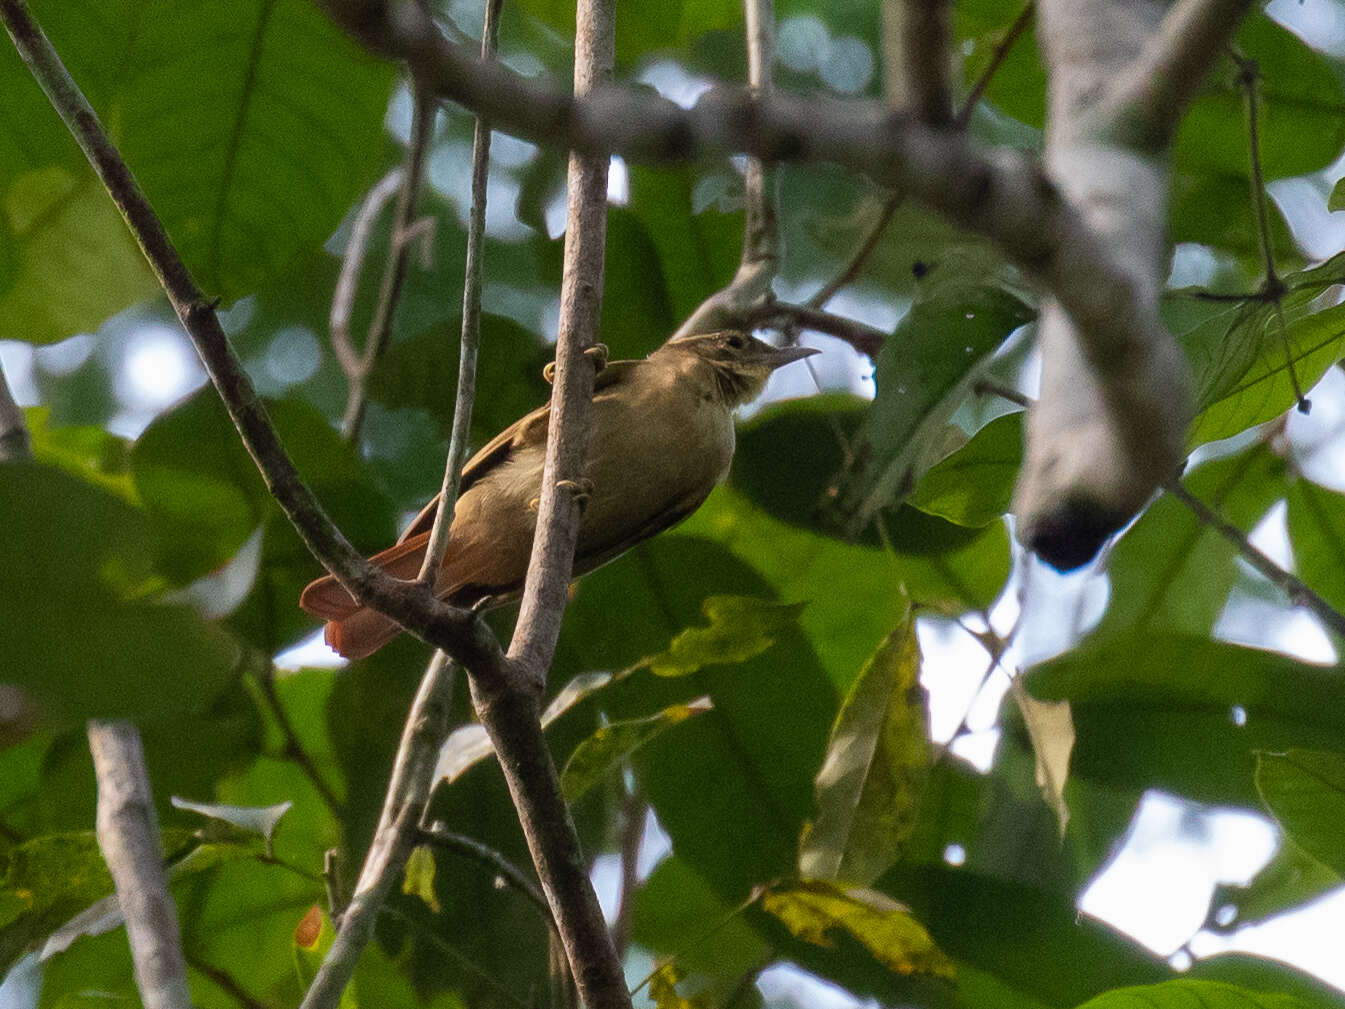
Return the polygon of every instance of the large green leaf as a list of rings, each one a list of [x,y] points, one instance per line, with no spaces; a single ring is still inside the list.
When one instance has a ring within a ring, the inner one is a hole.
[[[775,631],[770,649],[729,665],[711,665],[685,676],[661,677],[642,670],[602,689],[588,701],[588,730],[580,708],[566,718],[570,733],[588,734],[597,718],[596,707],[613,719],[630,719],[708,694],[714,707],[644,745],[632,758],[638,779],[679,855],[727,900],[740,901],[754,885],[792,871],[801,824],[812,812],[811,778],[821,761],[838,695],[804,632],[791,623]],[[640,656],[658,653],[685,627],[702,623],[701,606],[707,596],[732,594],[759,598],[788,592],[721,545],[702,537],[677,534],[661,536],[581,581],[569,607],[553,673],[562,683],[567,673],[582,669],[624,667]],[[553,745],[562,753],[567,745],[559,723],[553,729]]]
[[[1257,755],[1256,785],[1262,799],[1293,844],[1340,876],[1345,876],[1345,772],[1345,756],[1335,752],[1308,750],[1290,750],[1283,753],[1264,752]]]
[[[1299,479],[1289,486],[1286,497],[1288,529],[1298,573],[1303,580],[1337,609],[1345,609],[1345,496],[1317,485],[1305,479]]]
[[[567,802],[575,803],[639,749],[668,730],[710,707],[708,702],[694,703],[672,705],[647,718],[617,721],[600,727],[571,753],[560,776],[561,789]]]
[[[946,427],[978,363],[1000,346],[1011,332],[1032,319],[1032,313],[1019,299],[996,287],[951,284],[935,290],[930,297],[916,302],[884,345],[876,363],[877,395],[851,445],[844,473],[840,479],[837,503],[852,536],[869,527],[880,510],[897,505],[909,495],[922,475],[940,456]]]
[[[1202,1009],[1307,1009],[1309,1003],[1290,996],[1256,991],[1219,982],[1185,979],[1176,979],[1155,985],[1126,988],[1108,992],[1088,1001],[1079,1009],[1187,1009],[1191,1006],[1198,1006]]]
[[[228,685],[237,653],[228,639],[186,607],[162,605],[145,598],[147,569],[156,551],[156,536],[146,517],[124,501],[56,469],[37,464],[7,463],[0,506],[0,596],[6,600],[5,620],[0,621],[0,653],[4,679],[30,693],[43,725],[68,725],[92,717],[159,717],[201,709]]]
[[[544,366],[554,354],[534,335],[509,318],[488,314],[482,316],[478,357],[477,399],[473,411],[473,437],[480,445],[509,424],[546,401],[550,391],[541,374]],[[461,319],[455,318],[394,344],[380,361],[369,381],[369,396],[389,407],[423,409],[435,420],[440,436],[446,441],[451,430],[455,403]],[[436,464],[441,471],[443,462],[441,457]]]
[[[1021,460],[1023,440],[1022,413],[1015,412],[993,420],[974,435],[967,445],[937,463],[920,479],[910,503],[921,510],[962,525],[982,526],[994,521],[1007,512]]]
[[[132,468],[138,494],[166,531],[163,568],[176,581],[189,581],[223,564],[255,529],[262,528],[262,546],[258,574],[249,596],[231,618],[232,626],[261,649],[274,653],[311,622],[297,607],[298,592],[320,569],[271,498],[213,389],[207,388],[155,421],[138,440],[132,452]],[[294,461],[336,523],[357,546],[370,551],[390,544],[395,536],[392,504],[372,485],[360,460],[320,414],[301,402],[286,400],[268,403],[269,411]]]
[[[1071,701],[1077,734],[1072,773],[1088,779],[1135,788],[1165,788],[1198,801],[1258,805],[1252,781],[1257,750],[1281,751],[1293,748],[1328,748],[1338,743],[1345,728],[1345,679],[1338,670],[1312,666],[1280,654],[1213,641],[1201,636],[1149,631],[1136,631],[1088,644],[1032,670],[1026,682],[1034,697]]]
[[[884,966],[902,975],[925,974],[951,979],[956,975],[954,965],[935,944],[923,926],[906,909],[877,891],[851,889],[829,882],[806,880],[768,889],[762,896],[763,908],[780,919],[795,936],[813,944],[830,948],[834,941],[828,934],[843,929],[866,947]]]
[[[695,199],[696,173],[690,168],[657,170],[633,165],[630,169],[630,210],[644,227],[658,253],[673,317],[680,323],[707,297],[731,280],[737,267],[741,248],[741,214],[723,212],[715,205],[697,207]]]
[[[1211,631],[1238,576],[1235,548],[1179,501],[1168,494],[1154,503],[1116,545],[1107,564],[1112,589],[1106,614],[1093,636],[1097,639],[1137,629],[1168,629],[1200,634]],[[1262,445],[1242,453],[1199,466],[1184,481],[1187,490],[1239,528],[1249,530],[1284,492],[1284,460]]]
[[[299,0],[257,0],[211,8],[160,0],[147,7],[129,0],[102,2],[35,3],[35,14],[88,96],[204,289],[229,301],[251,291],[327,238],[378,167],[366,154],[380,135],[392,74],[390,66],[363,53],[312,6]],[[11,213],[8,240],[22,252],[23,273],[6,272],[0,327],[15,338],[57,339],[147,295],[139,254],[125,239],[118,241],[110,214],[93,208],[97,195],[90,175],[12,48],[0,54],[0,87],[9,102],[0,132],[0,192],[12,203],[24,190],[41,192],[47,208],[42,221],[18,229]],[[59,305],[69,292],[76,306],[70,311],[34,310],[32,294],[41,294],[42,305]]]
[[[1332,365],[1345,356],[1345,306],[1323,306],[1312,300],[1316,292],[1306,289],[1287,296],[1279,309],[1270,304],[1250,303],[1229,310],[1180,337],[1195,370],[1198,414],[1187,439],[1191,446],[1227,437],[1281,415],[1294,404],[1295,394],[1290,359],[1300,388],[1308,391]]]

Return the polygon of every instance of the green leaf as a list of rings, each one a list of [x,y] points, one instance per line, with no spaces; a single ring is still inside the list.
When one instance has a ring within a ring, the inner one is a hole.
[[[1287,523],[1298,575],[1336,609],[1345,609],[1345,496],[1300,478],[1289,486],[1287,494]]]
[[[724,979],[734,978],[766,961],[772,949],[741,913],[721,899],[704,879],[683,859],[674,854],[658,864],[635,896],[631,936],[647,949],[667,955],[676,955],[678,963],[701,973]]]
[[[1014,412],[991,421],[978,431],[966,445],[934,465],[921,479],[909,502],[920,510],[963,526],[984,526],[1007,513],[1022,457],[1023,438],[1022,413]]]
[[[74,725],[90,717],[160,718],[200,710],[224,690],[234,676],[235,645],[186,607],[159,604],[145,598],[147,565],[156,552],[155,539],[145,516],[123,501],[53,467],[10,462],[3,473],[7,493],[0,496],[0,585],[8,609],[0,626],[0,656],[4,656],[5,679],[26,691],[35,702],[41,723],[48,726]],[[33,564],[34,550],[41,550],[42,563]]]
[[[731,280],[737,267],[741,249],[742,219],[740,213],[723,213],[714,205],[700,210],[695,206],[694,193],[697,173],[691,168],[655,168],[633,165],[629,169],[631,210],[643,225],[657,251],[673,319],[685,319],[704,299]],[[665,337],[650,334],[650,348]]]
[[[0,161],[0,332],[36,344],[54,343],[76,333],[95,331],[106,318],[136,302],[151,297],[160,287],[104,188],[86,167],[50,164],[27,171]],[[15,58],[11,46],[0,62]],[[9,78],[0,64],[0,80]]]
[[[93,831],[72,834],[47,835],[10,848],[0,858],[4,873],[0,885],[0,976],[33,944],[57,929],[63,922],[112,890],[112,882]]]
[[[321,570],[271,497],[212,388],[206,388],[151,423],[132,449],[132,470],[138,494],[167,536],[159,566],[176,582],[188,582],[223,565],[259,526],[262,530],[262,548],[258,573],[247,598],[229,617],[231,627],[259,649],[274,654],[313,624],[297,606],[298,593]],[[267,409],[295,463],[338,527],[360,548],[370,552],[390,544],[395,537],[393,504],[373,485],[361,460],[322,416],[306,404],[293,400],[268,401]]]
[[[997,287],[949,284],[914,305],[885,344],[876,363],[877,396],[850,447],[849,461],[839,481],[838,507],[852,535],[868,527],[880,510],[897,505],[910,494],[923,474],[939,458],[944,431],[978,365],[1020,326],[1031,320],[1034,314],[1018,299]]]
[[[815,780],[818,816],[800,839],[799,872],[804,877],[867,886],[877,879],[901,854],[912,829],[931,760],[925,692],[919,681],[921,661],[913,611],[909,607],[904,618],[853,683],[832,729],[826,759]]]
[[[567,802],[572,804],[577,801],[640,748],[670,728],[711,707],[709,698],[687,704],[673,705],[647,718],[614,722],[599,728],[572,751],[560,777],[561,788]]]
[[[1256,767],[1256,787],[1263,801],[1294,845],[1339,875],[1345,875],[1345,785],[1345,756],[1335,752],[1304,750],[1290,750],[1284,753],[1259,752]]]
[[[202,287],[231,301],[258,287],[306,250],[319,247],[379,168],[366,152],[378,142],[391,83],[391,66],[365,55],[310,4],[297,0],[252,0],[187,15],[169,3],[147,16],[133,0],[48,2],[33,11],[102,119]],[[0,84],[9,104],[0,135],[0,200],[27,208],[10,212],[0,231],[20,268],[0,269],[0,331],[44,343],[90,328],[116,311],[153,294],[157,285],[108,198],[11,47],[0,53]]]
[[[1111,589],[1107,612],[1092,636],[1096,640],[1138,629],[1169,630],[1208,635],[1216,622],[1239,575],[1236,549],[1173,496],[1165,495],[1155,502],[1113,548],[1108,564]],[[1200,465],[1183,479],[1187,490],[1240,529],[1250,530],[1284,492],[1284,460],[1264,446],[1256,446],[1239,454]]]
[[[1345,144],[1345,95],[1329,61],[1293,33],[1258,10],[1246,18],[1236,36],[1237,51],[1256,62],[1260,78],[1258,85],[1258,138],[1264,178],[1273,179],[1315,172],[1329,165]],[[1245,90],[1236,82],[1237,70],[1230,59],[1213,69],[1182,122],[1175,148],[1176,167],[1245,177],[1248,171]]]
[[[1218,886],[1211,900],[1211,908],[1214,912],[1231,905],[1237,913],[1231,922],[1224,919],[1207,920],[1205,927],[1217,931],[1228,931],[1254,924],[1310,901],[1341,884],[1342,877],[1292,843],[1282,845],[1268,864],[1262,868],[1246,886]]]
[[[872,531],[856,545],[836,540],[820,514],[820,504],[838,492],[832,478],[843,465],[844,452],[868,406],[855,396],[821,396],[770,406],[741,428],[730,484],[734,492],[719,490],[684,527],[720,540],[771,577],[780,594],[813,600],[802,618],[837,682],[847,684],[900,617],[900,605],[888,587],[903,583],[913,601],[947,614],[987,606],[997,597],[1009,572],[1008,537],[1001,523],[978,530],[962,528],[908,506],[883,514],[886,542]],[[889,600],[882,611],[855,612],[844,600],[857,597]],[[864,638],[830,633],[822,629],[864,624]]]
[[[1345,177],[1335,183],[1328,198],[1327,204],[1328,210],[1333,212],[1345,209]]]
[[[650,741],[632,757],[638,781],[679,855],[729,902],[740,901],[755,884],[793,871],[799,831],[812,806],[810,780],[821,760],[838,695],[803,630],[792,625],[781,628],[774,648],[739,663],[708,666],[688,676],[669,678],[639,672],[604,690],[601,710],[614,719],[638,718],[654,710],[709,694],[715,708]],[[584,668],[622,668],[635,656],[656,654],[682,629],[695,622],[707,595],[780,596],[780,588],[717,542],[679,532],[654,539],[581,581],[569,606],[553,676]]]
[[[123,498],[133,505],[138,504],[129,471],[130,442],[96,426],[51,426],[51,410],[45,407],[30,407],[24,411],[31,438],[32,453],[35,461],[59,467],[84,480]]]
[[[1290,996],[1256,991],[1220,982],[1189,979],[1176,979],[1158,984],[1120,989],[1105,993],[1085,1003],[1079,1009],[1186,1009],[1194,1005],[1207,1009],[1306,1009],[1311,1003]]]
[[[493,746],[483,726],[475,723],[459,727],[451,733],[441,749],[436,766],[436,778],[452,783],[473,765],[493,755]],[[541,728],[546,729],[562,715],[591,694],[614,680],[613,675],[604,671],[577,675],[551,700],[541,716]]]
[[[773,887],[764,892],[761,899],[763,909],[780,919],[796,937],[825,948],[834,945],[829,933],[838,930],[848,933],[889,969],[903,975],[919,973],[950,979],[956,975],[953,963],[934,943],[926,930],[905,908],[878,892],[861,888],[846,888],[827,881],[803,880],[793,885]]]
[[[687,998],[677,991],[677,985],[685,980],[686,971],[673,963],[669,963],[656,971],[649,979],[649,997],[654,1001],[656,1009],[711,1009],[711,1001],[712,993],[701,991]]]
[[[702,603],[702,613],[709,621],[708,627],[689,628],[679,633],[664,652],[646,658],[636,665],[645,665],[658,676],[684,676],[708,666],[741,662],[755,657],[772,646],[781,631],[795,626],[807,603],[775,603],[764,600],[733,596],[711,596]]]
[[[1072,774],[1114,786],[1167,789],[1197,801],[1260,805],[1252,784],[1256,752],[1336,746],[1345,730],[1345,683],[1335,670],[1310,665],[1280,654],[1210,640],[1203,636],[1138,630],[1103,641],[1092,641],[1028,672],[1026,686],[1040,700],[1070,700],[1077,734]]]
[[[1297,290],[1284,298],[1279,311],[1271,304],[1251,303],[1231,308],[1179,337],[1194,368],[1198,413],[1187,439],[1191,446],[1231,436],[1283,414],[1296,400],[1289,368],[1290,359],[1300,388],[1308,390],[1345,354],[1345,305],[1328,306],[1316,311],[1315,290]]]
[[[1065,837],[1070,815],[1065,793],[1070,761],[1076,737],[1070,706],[1068,701],[1044,702],[1030,696],[1023,687],[1021,678],[1013,678],[1010,692],[1031,742],[1034,760],[1034,777],[1044,799],[1056,817],[1061,838]]]

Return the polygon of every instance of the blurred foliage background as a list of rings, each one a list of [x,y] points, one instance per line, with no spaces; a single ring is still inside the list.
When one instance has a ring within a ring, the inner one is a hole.
[[[669,1008],[788,1005],[806,973],[837,986],[825,997],[932,1006],[1186,1005],[1291,1007],[1341,1005],[1340,993],[1273,961],[1232,953],[1191,960],[1191,932],[1157,953],[1076,908],[1124,843],[1143,798],[1162,790],[1200,831],[1215,807],[1255,811],[1278,831],[1277,855],[1250,884],[1206,896],[1205,937],[1226,935],[1322,896],[1345,875],[1345,691],[1333,639],[1178,501],[1162,497],[1113,545],[1104,567],[1061,581],[1016,550],[1006,509],[1021,449],[1018,407],[971,389],[977,377],[1032,392],[1031,295],[991,248],[906,203],[833,308],[893,332],[876,361],[814,334],[825,356],[776,376],[764,407],[744,415],[732,477],[691,520],[577,584],[550,681],[554,693],[585,673],[624,671],[570,706],[547,732],[559,766],[568,762],[581,837],[624,937],[631,984],[675,954],[643,993]],[[323,852],[338,847],[351,881],[376,821],[402,720],[428,653],[408,639],[345,669],[323,661],[296,595],[320,570],[272,503],[108,198],[14,52],[2,46],[0,71],[0,359],[28,414],[36,459],[0,473],[0,972],[20,963],[5,995],[51,1008],[121,1004],[136,997],[123,933],[50,935],[111,889],[93,838],[94,783],[81,725],[88,716],[133,717],[143,732],[199,1007],[296,1006],[325,940],[299,927],[325,899]],[[357,547],[379,549],[439,486],[455,379],[472,117],[449,107],[436,118],[421,211],[434,225],[424,265],[413,265],[356,445],[338,434],[347,384],[329,346],[328,312],[354,205],[404,158],[411,99],[392,68],[356,50],[305,0],[33,0],[32,10],[89,96],[203,288],[222,299],[225,323],[300,470]],[[1244,103],[1231,60],[1219,65],[1188,117],[1173,160],[1173,295],[1164,310],[1192,360],[1199,402],[1186,485],[1241,531],[1252,530],[1334,606],[1345,607],[1345,486],[1336,436],[1345,417],[1342,229],[1329,218],[1345,130],[1340,4],[1322,0],[1252,14],[1236,44],[1259,68],[1260,156],[1273,193],[1269,242],[1288,291],[1281,302],[1199,300],[1189,293],[1255,291],[1261,276]],[[476,860],[429,849],[387,908],[349,996],[353,1006],[511,1007],[548,1005],[546,928],[532,905]],[[615,166],[601,335],[616,358],[644,356],[734,272],[742,239],[742,164],[720,158],[678,167]],[[492,152],[480,389],[472,430],[478,444],[546,397],[542,376],[558,314],[565,157],[498,135]],[[617,75],[689,103],[708,79],[743,80],[742,11],[732,0],[624,1],[618,8]],[[804,299],[845,267],[888,195],[834,167],[781,168],[782,297]],[[778,86],[870,98],[882,92],[877,3],[780,0]],[[1045,79],[1029,29],[992,80],[970,128],[987,143],[1039,146]],[[525,865],[528,858],[498,769],[485,760],[436,788],[432,817]],[[506,0],[500,56],[518,72],[569,80],[574,9],[551,0]],[[955,43],[965,95],[1022,9],[1015,0],[958,2]],[[858,793],[825,774],[845,730],[866,741]],[[384,219],[360,287],[352,329],[368,324],[387,238]],[[469,37],[480,33],[480,4],[453,0],[438,12]],[[1283,420],[1295,399],[1287,360],[1315,403],[1314,419]],[[640,855],[634,886],[618,896],[613,867]],[[223,808],[292,804],[277,821]],[[214,818],[170,804],[172,797],[217,805]],[[715,648],[677,636],[711,623]],[[837,826],[846,802],[866,814]]]

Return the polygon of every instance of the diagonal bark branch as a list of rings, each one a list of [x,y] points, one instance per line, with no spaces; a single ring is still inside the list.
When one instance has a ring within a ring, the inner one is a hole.
[[[1097,234],[1061,194],[1033,157],[1006,149],[985,156],[960,130],[931,128],[866,101],[811,99],[777,93],[767,96],[727,87],[711,88],[690,110],[643,90],[609,86],[576,97],[495,64],[484,64],[447,40],[430,19],[402,0],[319,0],[332,19],[373,50],[407,60],[442,96],[488,116],[497,128],[536,142],[584,152],[618,153],[633,161],[689,160],[711,152],[741,152],[776,161],[828,161],[863,173],[882,184],[905,190],[957,224],[994,240],[1004,253],[1054,294],[1079,328],[1083,355],[1100,371],[1116,370],[1147,350],[1163,331],[1156,306],[1138,295],[1134,279],[1112,254],[1106,236]]]

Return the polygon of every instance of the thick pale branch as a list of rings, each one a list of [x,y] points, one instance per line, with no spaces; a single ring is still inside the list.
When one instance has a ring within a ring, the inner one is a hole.
[[[191,1001],[175,906],[168,890],[154,806],[138,731],[128,722],[89,721],[87,733],[98,785],[97,828],[98,843],[115,883],[119,905],[125,917],[137,985],[146,1009],[189,1009]]]
[[[1182,115],[1253,4],[1253,0],[1180,0],[1167,11],[1157,32],[1152,35],[1118,82],[1105,112],[1139,145],[1147,145],[1153,150],[1162,150],[1172,142]]]
[[[1127,72],[1159,29],[1165,10],[1159,2],[1116,4],[1103,0],[1041,0],[1037,32],[1050,76],[1046,161],[1052,179],[1117,270],[1115,292],[1126,292],[1125,325],[1119,329],[1082,310],[1067,289],[1053,285],[1039,317],[1038,344],[1042,359],[1042,396],[1027,418],[1027,450],[1015,496],[1019,538],[1055,566],[1067,569],[1089,561],[1103,541],[1145,505],[1159,484],[1176,473],[1185,449],[1184,436],[1190,414],[1188,365],[1180,348],[1158,319],[1157,309],[1167,269],[1166,224],[1170,174],[1165,156],[1127,138],[1108,103],[1115,81]]]
[[[335,21],[374,50],[407,60],[443,97],[487,116],[495,127],[536,142],[584,152],[617,153],[633,161],[690,160],[711,152],[741,152],[776,161],[829,161],[860,172],[885,185],[907,191],[959,225],[996,241],[1004,253],[1055,294],[1087,336],[1086,351],[1103,370],[1150,344],[1145,335],[1160,327],[1155,306],[1136,297],[1133,282],[1112,259],[1106,242],[1092,232],[1031,157],[1005,149],[986,156],[961,131],[932,128],[868,102],[809,99],[777,93],[765,97],[729,87],[711,88],[690,110],[642,89],[607,87],[574,97],[547,83],[524,78],[502,66],[484,63],[448,41],[414,3],[392,0],[320,0]]]
[[[21,56],[78,143],[114,201],[167,294],[269,490],[310,551],[361,604],[373,606],[422,639],[449,652],[484,675],[507,675],[509,671],[494,637],[476,615],[441,603],[421,585],[398,581],[370,564],[344,537],[303,482],[280,441],[255,390],[223,332],[212,303],[206,299],[179,256],[155,212],[86,99],[21,0],[0,0],[0,15]]]

